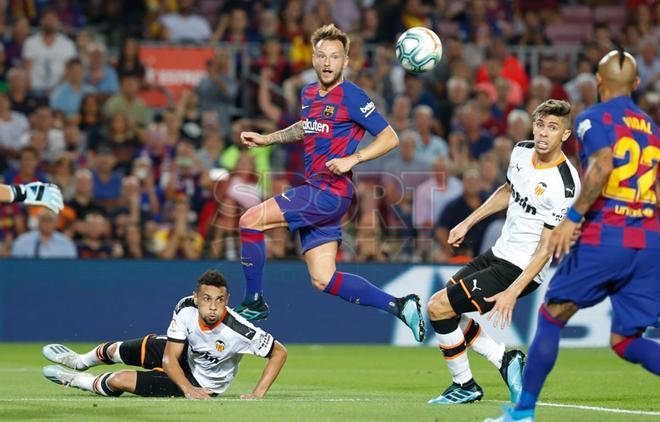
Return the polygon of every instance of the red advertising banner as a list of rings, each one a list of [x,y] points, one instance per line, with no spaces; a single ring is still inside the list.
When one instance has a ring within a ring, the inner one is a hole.
[[[210,47],[186,46],[140,46],[140,58],[146,68],[145,79],[151,86],[163,87],[176,99],[181,88],[185,86],[196,86],[206,73],[206,63],[214,55],[214,48]],[[157,99],[158,95],[146,93],[140,95],[149,103],[155,102],[160,103]],[[156,106],[162,106],[162,104],[150,104]]]

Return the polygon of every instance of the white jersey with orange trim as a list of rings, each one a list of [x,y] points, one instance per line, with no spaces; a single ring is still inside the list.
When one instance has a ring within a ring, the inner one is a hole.
[[[547,165],[535,165],[533,161],[534,151],[534,141],[521,141],[513,149],[507,173],[507,181],[512,191],[502,232],[492,249],[494,255],[511,263],[524,270],[528,266],[537,247],[544,227],[552,229],[561,222],[567,211],[579,195],[580,187],[579,173],[564,155],[557,162]],[[538,284],[545,280],[550,263],[549,261],[534,279]]]
[[[209,389],[218,394],[223,393],[230,385],[237,372],[239,363],[243,354],[251,354],[262,357],[268,357],[274,344],[274,339],[270,334],[255,326],[227,307],[223,316],[219,322],[210,328],[199,317],[198,309],[195,305],[192,296],[181,299],[174,311],[172,320],[167,331],[168,341],[183,343],[188,342],[187,358],[192,374],[201,386]]]

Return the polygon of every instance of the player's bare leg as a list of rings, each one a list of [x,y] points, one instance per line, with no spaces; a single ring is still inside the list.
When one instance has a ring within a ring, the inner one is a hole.
[[[246,280],[246,289],[243,301],[234,309],[241,315],[249,320],[261,320],[267,318],[269,311],[264,299],[262,285],[264,268],[266,257],[266,249],[264,235],[264,231],[281,227],[286,227],[287,223],[281,209],[273,197],[247,210],[239,220],[239,229],[241,244],[240,255],[241,263]]]
[[[421,312],[419,297],[413,294],[400,298],[395,298],[377,287],[364,278],[354,274],[337,271],[335,265],[338,248],[338,241],[332,241],[312,248],[306,252],[304,256],[313,286],[326,293],[340,297],[348,302],[364,306],[371,306],[387,311],[402,320],[412,330],[416,340],[422,342],[425,336],[424,321]]]

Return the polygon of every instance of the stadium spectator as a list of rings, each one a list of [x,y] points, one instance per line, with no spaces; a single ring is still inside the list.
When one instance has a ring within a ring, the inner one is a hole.
[[[41,31],[27,38],[24,43],[22,55],[25,67],[30,75],[30,85],[33,92],[38,95],[45,96],[60,80],[64,73],[66,63],[76,55],[76,48],[74,43],[64,35],[59,32],[59,18],[53,9],[47,9],[41,17]]]
[[[390,204],[391,208],[388,209],[386,229],[390,233],[400,237],[404,244],[403,254],[400,258],[408,262],[412,257],[412,249],[416,233],[413,221],[413,198],[414,192],[418,185],[424,181],[431,169],[431,165],[425,160],[421,158],[421,154],[416,150],[417,140],[417,134],[410,129],[399,133],[400,148],[385,159],[385,171],[382,176],[381,181],[385,192],[384,199],[386,204]]]
[[[387,117],[390,124],[397,133],[403,131],[412,127],[412,122],[410,116],[412,107],[410,98],[406,95],[399,95],[394,98],[390,115]]]
[[[78,118],[74,117],[65,120],[63,131],[65,150],[66,151],[59,156],[66,155],[77,162],[85,156],[85,151],[87,148],[85,135],[80,130],[76,123],[77,119]],[[58,156],[54,157],[58,159]]]
[[[46,143],[43,147],[42,155],[40,158],[48,161],[52,161],[56,157],[62,154],[65,150],[64,133],[60,128],[62,127],[62,122],[59,115],[55,114],[47,104],[43,103],[38,105],[34,112],[30,115],[31,129],[43,132],[46,136]],[[23,145],[32,143],[30,134],[24,134],[21,140]]]
[[[17,237],[14,242],[12,248],[11,256],[15,258],[77,258],[77,252],[76,247],[73,241],[63,234],[55,230],[57,217],[53,212],[45,208],[41,208],[38,213],[38,227]]]
[[[141,155],[134,160],[131,174],[137,185],[130,202],[129,209],[138,208],[137,222],[144,218],[156,218],[160,216],[162,192],[157,187],[153,168],[151,160],[148,156]],[[124,182],[128,179],[124,177]]]
[[[230,73],[230,57],[228,52],[224,49],[218,49],[212,58],[207,62],[207,73],[202,79],[197,87],[197,91],[200,101],[200,109],[203,111],[213,111],[217,113],[221,130],[225,137],[229,132],[230,122],[232,114],[233,103],[238,93],[239,83]]]
[[[413,110],[413,120],[416,136],[416,151],[418,156],[425,164],[429,166],[440,156],[449,156],[449,148],[446,141],[432,132],[433,118],[433,110],[428,105],[418,105]]]
[[[74,194],[72,199],[66,202],[65,210],[69,209],[73,211],[73,218],[72,237],[74,237],[83,230],[82,223],[88,213],[95,212],[106,212],[101,204],[94,200],[93,196],[94,188],[94,177],[92,172],[86,168],[79,168],[74,174]]]
[[[78,257],[84,259],[104,259],[111,258],[113,253],[112,246],[107,238],[109,231],[109,223],[103,213],[97,212],[90,212],[85,216],[81,238],[77,243]]]
[[[119,89],[119,81],[117,73],[115,69],[106,62],[106,55],[107,49],[103,43],[92,42],[87,47],[87,52],[89,60],[85,75],[85,82],[91,85],[98,94],[105,96],[110,96],[115,94]]]
[[[136,75],[141,79],[145,76],[145,68],[139,56],[139,39],[130,36],[126,36],[123,40],[121,45],[119,57],[116,67],[117,72],[120,76],[126,74]]]
[[[513,148],[514,144],[512,140],[505,136],[500,136],[495,138],[493,150],[497,159],[498,163],[499,173],[505,175],[510,161],[511,152]]]
[[[29,131],[30,127],[28,119],[21,113],[11,110],[11,106],[9,98],[5,93],[0,91],[0,152],[3,157],[12,158],[16,157],[21,146],[21,138]]]
[[[29,92],[29,81],[27,72],[24,69],[15,67],[10,69],[7,74],[8,88],[9,89],[8,93],[11,103],[11,109],[28,116],[34,111],[39,103],[39,99]]]
[[[119,112],[124,112],[131,116],[139,129],[146,128],[150,121],[150,114],[149,110],[143,101],[138,96],[140,85],[140,75],[136,73],[125,73],[121,75],[121,87],[119,92],[108,99],[104,106],[104,114],[106,118],[110,118]]]
[[[74,164],[72,160],[69,156],[64,155],[57,158],[51,165],[49,173],[49,181],[57,185],[60,189],[64,201],[68,202],[72,200],[76,192],[74,176]]]
[[[93,143],[88,147],[93,150],[96,150],[102,146],[107,146],[113,150],[116,161],[114,170],[120,174],[125,175],[129,173],[131,169],[133,160],[140,150],[141,144],[137,137],[137,133],[131,118],[125,111],[119,111],[107,120],[107,124],[102,137],[97,143]]]
[[[515,142],[519,142],[530,138],[531,129],[531,121],[529,117],[529,114],[522,110],[512,110],[507,117],[507,136]]]
[[[98,96],[94,94],[90,94],[82,97],[79,113],[79,128],[86,138],[84,144],[86,148],[88,148],[101,137],[102,125],[102,109],[100,100]]]
[[[140,226],[136,223],[129,223],[126,228],[126,235],[120,245],[121,247],[119,257],[126,259],[132,259],[155,258],[146,250]]]
[[[647,36],[640,41],[639,54],[636,58],[640,83],[637,91],[643,91],[648,88],[658,90],[660,87],[660,58],[657,53],[658,47],[657,38],[653,38],[652,36]]]
[[[446,205],[436,225],[435,235],[436,243],[439,247],[436,252],[435,258],[436,262],[447,262],[450,257],[454,254],[451,247],[447,242],[449,231],[466,218],[469,214],[475,210],[487,199],[487,195],[481,189],[480,171],[476,168],[472,168],[465,171],[462,176],[463,188],[463,194]],[[480,250],[484,232],[488,226],[495,218],[494,216],[489,216],[475,225],[471,229],[467,234],[463,243],[470,249],[471,256],[477,256]]]
[[[298,73],[302,71],[307,70],[312,66],[312,46],[310,42],[311,36],[314,31],[321,26],[320,21],[317,15],[311,12],[306,12],[302,17],[301,31],[293,35],[290,42],[289,57],[294,73]]]
[[[203,144],[197,151],[197,155],[204,169],[211,169],[220,167],[220,157],[224,147],[224,140],[219,132],[213,129],[205,131],[203,139]]]
[[[361,13],[356,4],[355,0],[337,0],[333,1],[323,0],[309,0],[305,2],[305,13],[318,10],[323,7],[330,13],[331,22],[322,22],[324,24],[334,23],[341,29],[346,32],[350,32],[355,30],[357,25],[360,20]],[[353,41],[353,35],[351,35],[351,41]]]
[[[446,100],[440,102],[438,115],[444,132],[447,136],[452,130],[456,120],[454,116],[459,106],[466,102],[470,94],[470,84],[464,78],[453,76],[447,81],[447,96]]]
[[[4,175],[4,183],[11,184],[24,184],[39,181],[46,181],[46,175],[38,169],[40,161],[39,151],[34,147],[29,145],[21,148],[18,153],[18,166],[15,168],[10,168]]]
[[[237,7],[232,7],[230,11],[226,14],[221,19],[213,35],[213,40],[218,40],[236,45],[246,45],[249,43],[255,42],[259,39],[249,28],[248,14],[245,8],[239,6]]]
[[[211,36],[211,29],[205,18],[193,13],[194,0],[178,0],[178,12],[169,13],[161,17],[160,22],[162,26],[162,32],[161,36],[165,40],[176,42],[189,41],[200,42],[208,40]]]
[[[425,239],[432,237],[432,230],[434,223],[438,221],[447,204],[454,199],[461,195],[463,188],[461,180],[456,177],[452,172],[448,156],[438,156],[433,164],[432,171],[427,179],[421,183],[414,191],[413,204],[413,220],[414,226],[418,231],[418,237]],[[423,253],[426,251],[418,251],[418,253]]]
[[[84,68],[80,59],[76,58],[72,58],[66,64],[66,76],[64,81],[55,87],[50,96],[50,105],[53,110],[64,112],[66,116],[71,116],[78,113],[82,99],[86,94],[94,93],[94,88],[84,82]]]
[[[158,256],[163,259],[172,259],[176,258],[181,259],[196,260],[201,258],[204,245],[204,241],[201,235],[193,229],[189,221],[190,208],[188,199],[185,195],[181,195],[175,200],[171,202],[171,208],[167,213],[165,221],[167,223],[154,234],[154,239]]]
[[[11,26],[11,33],[9,39],[4,43],[5,59],[9,68],[16,68],[22,64],[23,52],[23,47],[25,40],[30,36],[30,22],[25,16],[18,16],[13,22]]]
[[[94,160],[94,169],[92,170],[93,180],[93,199],[99,203],[104,208],[106,212],[110,211],[116,204],[120,197],[121,187],[121,176],[114,171],[115,166],[117,161],[113,150],[109,146],[101,145],[96,152]]]
[[[458,125],[460,129],[464,133],[467,140],[467,145],[471,159],[478,159],[484,153],[490,150],[493,145],[493,138],[490,133],[481,128],[481,124],[483,120],[483,115],[474,101],[470,101],[460,107],[458,114]]]

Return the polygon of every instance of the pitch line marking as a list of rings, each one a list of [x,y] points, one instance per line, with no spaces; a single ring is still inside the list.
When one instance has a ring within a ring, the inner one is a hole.
[[[660,416],[660,411],[648,411],[614,408],[595,406],[579,405],[573,404],[555,403],[537,402],[538,406],[562,408],[566,408],[582,410],[586,410],[610,413],[630,414],[650,416]],[[481,400],[484,402],[511,404],[507,401],[488,400]]]
[[[174,400],[184,401],[180,398],[176,399],[168,398],[143,398],[139,397],[123,398],[105,398],[94,396],[88,397],[62,398],[0,398],[0,402],[87,402],[91,401],[130,402],[170,402]],[[610,413],[631,414],[649,416],[660,416],[660,411],[647,411],[604,407],[557,403],[551,403],[539,402],[539,406],[575,409]],[[255,402],[259,403],[279,401],[300,402],[372,402],[381,401],[381,399],[359,398],[327,398],[323,399],[311,398],[302,398],[284,399],[280,400],[276,398],[270,400],[260,401],[245,400],[238,398],[225,397],[209,401],[209,403],[218,402]],[[481,402],[492,403],[509,403],[505,401],[489,400],[484,400]]]

